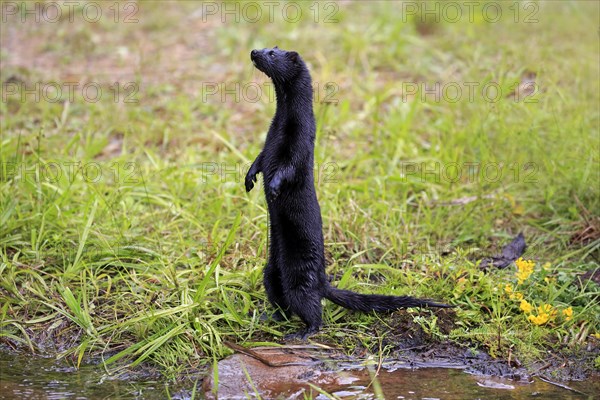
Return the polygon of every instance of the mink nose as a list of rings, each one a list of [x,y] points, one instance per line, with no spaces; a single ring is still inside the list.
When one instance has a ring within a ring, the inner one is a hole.
[[[251,53],[251,59],[254,59],[258,53],[258,51],[256,50],[252,50]]]

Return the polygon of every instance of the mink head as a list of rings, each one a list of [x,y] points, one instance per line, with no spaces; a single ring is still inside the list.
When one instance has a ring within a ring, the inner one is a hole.
[[[285,51],[276,46],[272,48],[267,48],[260,50],[251,50],[251,60],[256,67],[274,81],[274,83],[291,84],[302,76],[307,70],[306,66],[297,52],[293,51]]]

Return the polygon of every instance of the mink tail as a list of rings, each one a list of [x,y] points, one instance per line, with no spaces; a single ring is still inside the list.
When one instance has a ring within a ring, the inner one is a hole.
[[[361,294],[347,290],[337,289],[329,285],[324,297],[338,305],[352,310],[364,312],[377,311],[375,312],[393,311],[401,308],[414,307],[428,307],[451,308],[455,306],[407,296],[396,296],[369,294]]]

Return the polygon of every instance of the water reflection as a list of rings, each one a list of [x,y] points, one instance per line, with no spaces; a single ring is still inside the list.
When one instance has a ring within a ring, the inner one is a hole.
[[[0,351],[0,399],[163,399],[170,398],[183,400],[191,397],[193,383],[167,390],[165,382],[158,381],[149,376],[123,379],[116,379],[106,374],[101,365],[87,365],[78,370],[53,359],[34,357]],[[420,400],[425,399],[455,400],[474,399],[557,399],[564,400],[595,399],[600,390],[600,380],[596,376],[585,382],[571,382],[567,384],[579,393],[555,386],[537,379],[532,384],[471,375],[456,369],[424,368],[419,370],[399,369],[391,372],[381,371],[378,381],[386,399]],[[339,379],[340,387],[324,387],[331,393],[343,399],[375,399],[369,374],[365,370],[343,372],[347,379]],[[286,398],[292,393],[300,399],[305,397],[299,387],[291,388],[288,380],[282,378],[279,382],[288,382],[288,386],[281,385],[278,393]],[[237,385],[239,393],[233,394],[229,398],[248,398],[243,384]],[[230,381],[237,379],[224,373],[220,379]],[[276,375],[283,368],[273,368],[272,375]],[[317,399],[327,399],[324,395],[315,394]]]
[[[66,367],[64,361],[58,361],[48,358],[34,357],[0,351],[0,399],[116,399],[162,399],[166,398],[165,384],[154,380],[126,380],[112,378],[106,374],[101,365],[91,365],[83,366],[79,371],[73,367]]]

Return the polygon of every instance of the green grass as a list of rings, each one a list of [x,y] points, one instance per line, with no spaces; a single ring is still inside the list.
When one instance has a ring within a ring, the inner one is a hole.
[[[530,366],[550,349],[569,351],[598,343],[600,312],[598,286],[592,282],[578,283],[580,274],[598,269],[600,201],[597,3],[583,2],[538,2],[537,24],[514,23],[511,16],[495,24],[483,20],[431,23],[425,36],[412,16],[403,21],[394,2],[340,4],[337,23],[299,22],[221,23],[217,16],[203,23],[195,4],[155,2],[142,5],[138,24],[60,22],[56,24],[2,24],[2,38],[10,27],[29,40],[25,50],[2,45],[2,81],[62,82],[67,70],[103,85],[137,83],[137,103],[114,102],[110,95],[93,104],[78,96],[70,104],[10,96],[1,103],[0,172],[0,342],[22,345],[35,353],[57,353],[78,363],[100,354],[112,368],[130,368],[149,361],[173,378],[189,368],[202,368],[227,354],[222,338],[248,343],[278,340],[301,323],[260,322],[259,315],[266,302],[260,276],[267,254],[267,214],[261,187],[246,195],[242,181],[249,162],[258,154],[275,106],[265,95],[257,102],[201,96],[204,83],[268,82],[249,62],[249,50],[275,45],[299,51],[310,66],[322,98],[326,82],[334,82],[336,104],[314,103],[319,126],[316,147],[317,189],[323,216],[328,266],[337,286],[368,292],[428,297],[458,305],[451,331],[443,333],[429,310],[410,314],[435,341],[452,341],[483,349],[500,358],[517,357]],[[371,328],[375,316],[348,312],[328,302],[322,334],[316,338],[353,349],[357,344],[376,349],[378,341]],[[475,265],[484,256],[494,254],[521,230],[530,246],[524,258],[537,262],[533,276],[518,286],[514,268],[483,273]],[[428,84],[496,83],[504,95],[493,103],[477,92],[473,100],[437,101],[431,96],[402,99],[406,83]],[[549,303],[559,312],[554,320],[537,327],[503,289],[507,284],[535,306]],[[535,73],[536,93],[517,101],[509,94],[524,77]],[[50,67],[10,64],[14,52],[43,54]],[[118,57],[119,46],[130,52],[145,49],[142,66]],[[65,40],[39,41],[40,36],[56,29]],[[490,169],[485,173],[468,174],[469,164]],[[477,195],[477,200],[453,206],[450,202]],[[568,321],[559,314],[569,306],[575,311]],[[149,42],[137,43],[136,29],[146,34]],[[587,240],[576,240],[581,232],[588,232]]]

